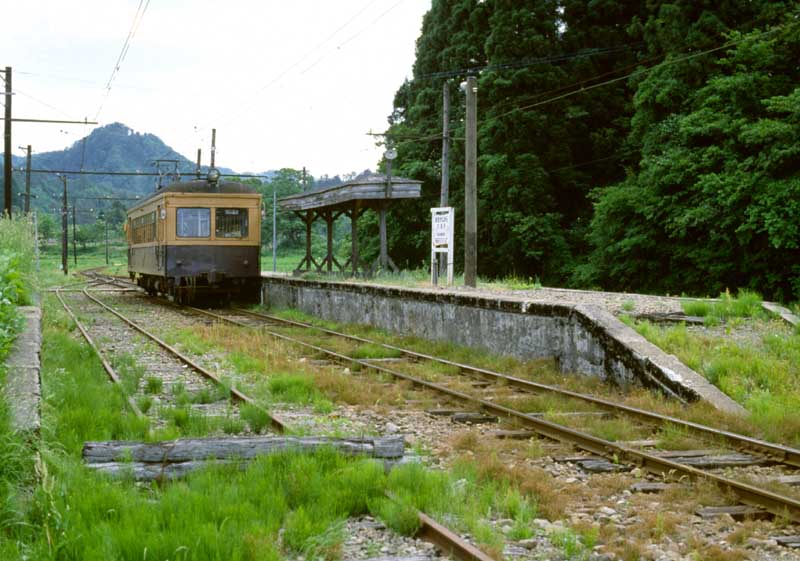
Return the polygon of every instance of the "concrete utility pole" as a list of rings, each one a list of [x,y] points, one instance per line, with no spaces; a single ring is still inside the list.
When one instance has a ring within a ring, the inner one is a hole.
[[[272,226],[273,232],[273,241],[272,245],[273,251],[273,266],[272,268],[273,272],[277,272],[277,190],[275,185],[273,182],[273,214],[272,218],[273,222]]]
[[[27,145],[26,160],[25,190],[25,202],[24,211],[27,215],[30,211],[30,202],[31,194],[30,190],[31,166],[31,145]]]
[[[5,98],[4,133],[4,211],[10,218],[12,210],[12,158],[11,151],[12,95],[12,71],[11,67],[5,67]]]
[[[477,281],[477,79],[473,76],[469,76],[466,81],[466,124],[465,147],[465,262],[464,281],[466,286],[476,287]]]
[[[449,81],[445,80],[443,84],[443,121],[442,144],[441,177],[440,207],[447,207],[449,202],[449,114],[450,108]],[[439,256],[439,276],[445,276],[447,273],[448,262],[447,264],[448,254],[442,252]]]
[[[63,184],[62,213],[62,268],[64,275],[68,275],[68,242],[67,238],[68,234],[68,219],[67,215],[68,211],[67,188],[67,179],[65,175],[61,176]]]

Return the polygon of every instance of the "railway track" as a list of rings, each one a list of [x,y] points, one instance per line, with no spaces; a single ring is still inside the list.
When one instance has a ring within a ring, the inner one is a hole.
[[[638,409],[620,405],[593,397],[438,358],[366,339],[271,316],[243,310],[210,311],[191,307],[194,312],[224,322],[246,328],[260,330],[273,337],[299,346],[316,355],[402,380],[462,403],[474,409],[514,421],[541,436],[566,443],[615,464],[628,464],[665,478],[676,479],[687,478],[711,480],[721,489],[735,494],[739,501],[756,509],[750,514],[767,513],[800,523],[800,501],[759,486],[733,479],[714,471],[720,463],[706,462],[706,468],[696,467],[704,463],[690,459],[691,454],[646,451],[624,443],[610,440],[579,430],[486,398],[486,386],[460,383],[431,381],[423,376],[410,374],[399,369],[398,365],[375,360],[354,358],[343,352],[327,348],[321,343],[313,344],[296,335],[288,335],[282,328],[313,330],[355,342],[378,345],[410,358],[435,362],[456,368],[461,372],[479,375],[520,391],[559,394],[601,407],[618,415],[624,414],[657,425],[670,423],[731,447],[737,452],[744,450],[755,455],[750,458],[740,458],[740,465],[757,464],[781,464],[794,468],[798,466],[800,451],[792,448]]]
[[[174,411],[184,409],[187,415],[232,419],[227,429],[236,434],[241,404],[258,407],[254,400],[235,387],[226,385],[218,376],[164,341],[151,332],[102,301],[89,291],[109,282],[97,280],[78,292],[65,292],[61,289],[54,290],[57,298],[101,361],[110,379],[121,388],[132,411],[139,417],[149,416],[158,428],[166,424],[165,414],[173,412],[176,424],[186,423],[185,415]],[[147,348],[137,347],[136,365],[128,365],[127,373],[121,373],[111,363],[128,363],[132,331],[154,344]],[[268,415],[272,430],[283,432],[287,427],[276,416]],[[79,319],[79,315],[92,315],[94,322],[90,326]],[[100,319],[104,314],[116,320]],[[157,401],[158,407],[152,407],[152,401]]]
[[[54,290],[55,295],[88,343],[97,355],[112,382],[121,387],[132,410],[136,415],[142,417],[146,416],[136,401],[125,389],[123,379],[108,360],[107,353],[102,350],[90,333],[91,329],[84,324],[70,306],[62,293],[80,294],[105,312],[112,315],[121,321],[130,329],[142,335],[186,366],[218,386],[222,386],[222,381],[209,371],[190,358],[111,306],[89,293],[90,289],[101,293],[100,287],[104,285],[114,286],[116,290],[129,290],[130,283],[126,280],[90,272],[88,286],[84,283],[74,283]],[[493,561],[491,557],[446,527],[422,512],[418,512],[419,524],[418,537],[435,545],[445,554],[461,561]],[[254,404],[252,399],[234,387],[225,388],[236,401]],[[278,432],[286,432],[288,426],[275,415],[268,415],[272,426]],[[85,285],[82,289],[75,290],[74,286]]]

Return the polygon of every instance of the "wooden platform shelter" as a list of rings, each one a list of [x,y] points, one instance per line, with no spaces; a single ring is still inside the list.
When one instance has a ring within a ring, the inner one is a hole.
[[[405,199],[420,198],[422,181],[379,174],[371,174],[337,186],[318,189],[282,198],[278,202],[281,210],[294,212],[306,225],[306,253],[295,271],[304,271],[333,272],[335,266],[337,271],[343,273],[350,269],[355,276],[361,271],[372,274],[380,269],[398,271],[388,253],[386,229],[386,211],[391,202]],[[380,216],[380,255],[372,267],[364,265],[359,255],[357,228],[358,218],[369,208],[378,212]],[[351,223],[351,253],[348,261],[341,265],[333,254],[333,223],[342,215],[349,216]],[[311,247],[311,234],[313,223],[320,219],[325,221],[327,229],[327,254],[319,263],[313,257]]]

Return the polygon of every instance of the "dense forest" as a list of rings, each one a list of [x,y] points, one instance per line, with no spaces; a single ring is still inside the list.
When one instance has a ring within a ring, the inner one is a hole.
[[[418,40],[412,78],[398,87],[389,121],[388,140],[399,150],[394,173],[424,180],[423,199],[398,206],[392,211],[391,246],[395,261],[416,267],[429,255],[429,208],[439,204],[443,88],[448,88],[451,100],[450,204],[456,208],[457,221],[463,218],[464,97],[458,86],[469,73],[478,76],[478,119],[479,273],[486,277],[513,275],[538,278],[545,284],[675,293],[712,294],[725,289],[752,288],[771,298],[793,300],[800,297],[800,14],[796,1],[690,0],[625,2],[618,0],[433,0]]]

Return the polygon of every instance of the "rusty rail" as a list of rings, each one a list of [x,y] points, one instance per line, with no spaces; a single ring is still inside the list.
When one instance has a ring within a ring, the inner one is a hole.
[[[88,298],[123,321],[128,325],[137,331],[153,341],[203,376],[207,378],[220,386],[224,386],[221,380],[214,374],[149,331],[142,327],[89,293],[85,288],[82,293]],[[230,392],[233,397],[240,401],[257,407],[267,414],[274,429],[280,432],[285,432],[288,427],[278,418],[274,416],[260,406],[251,398],[236,388],[231,385]]]
[[[486,411],[519,421],[541,435],[551,439],[570,443],[578,448],[614,461],[635,464],[652,473],[671,478],[686,476],[693,479],[705,479],[713,482],[721,488],[733,492],[742,503],[761,508],[777,516],[800,522],[800,501],[705,471],[637,450],[503,406],[370,362],[366,360],[356,359],[270,330],[263,326],[257,328],[240,321],[197,308],[188,309],[243,327],[260,330],[274,337],[320,353],[342,362],[356,364],[391,376],[477,406]]]
[[[133,411],[139,417],[144,417],[144,414],[130,395],[125,393],[122,384],[121,379],[94,342],[88,332],[61,296],[60,289],[55,289],[55,294],[69,316],[74,322],[85,339],[100,360],[103,367],[112,381],[118,386],[125,396],[126,400]]]
[[[494,371],[448,360],[403,348],[317,326],[311,324],[237,308],[234,311],[267,320],[279,322],[294,326],[314,329],[324,333],[363,343],[373,344],[406,356],[455,367],[461,371],[479,375],[526,391],[551,393],[589,403],[608,411],[625,414],[645,422],[660,426],[670,424],[718,442],[722,441],[739,450],[752,452],[766,457],[776,462],[800,468],[800,450],[786,446],[707,426],[678,418],[649,411],[545,384],[534,382]]]

